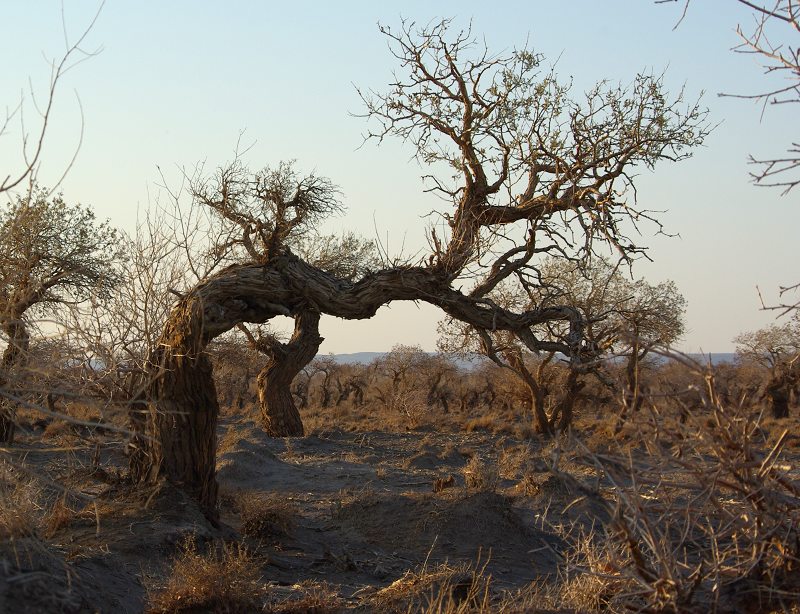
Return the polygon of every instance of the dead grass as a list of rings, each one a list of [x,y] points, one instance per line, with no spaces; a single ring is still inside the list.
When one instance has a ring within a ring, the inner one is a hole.
[[[48,539],[52,538],[57,532],[69,526],[72,521],[76,518],[76,511],[71,508],[68,504],[66,494],[62,494],[61,496],[57,497],[46,513],[42,520],[44,537]]]
[[[254,557],[240,544],[224,544],[220,551],[212,551],[204,554],[199,551],[194,539],[189,539],[181,546],[165,585],[160,587],[149,587],[148,594],[147,612],[153,614],[187,612],[211,612],[223,614],[247,614],[262,610],[267,591],[261,580],[261,573]]]
[[[242,438],[241,430],[235,425],[230,425],[224,433],[218,440],[217,445],[217,454],[221,456],[233,450]]]
[[[484,415],[470,420],[468,420],[464,425],[463,430],[469,433],[479,431],[496,432],[498,425],[498,423],[494,415]]]
[[[482,459],[476,455],[472,457],[463,469],[463,473],[466,487],[469,491],[478,492],[495,492],[498,487],[500,479],[500,475],[496,464]]]
[[[346,607],[344,600],[339,596],[335,589],[325,582],[305,581],[291,587],[300,592],[300,596],[291,598],[271,606],[268,611],[275,614],[334,614],[344,611]]]
[[[444,563],[429,567],[426,563],[416,570],[408,571],[400,578],[387,587],[379,591],[372,597],[370,606],[377,612],[423,612],[433,614],[457,614],[476,611],[489,612],[491,578],[485,574],[485,566],[467,564],[453,565]]]
[[[38,502],[40,493],[33,479],[23,479],[9,466],[4,463],[0,463],[0,541],[33,536],[37,535],[39,522],[42,515],[42,509]]]

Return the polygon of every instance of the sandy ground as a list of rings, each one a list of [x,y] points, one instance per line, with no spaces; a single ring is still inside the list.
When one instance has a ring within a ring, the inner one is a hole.
[[[0,580],[0,611],[141,612],[146,601],[146,586],[157,586],[169,572],[173,556],[191,534],[200,546],[227,541],[243,541],[261,562],[262,579],[276,597],[290,596],[299,583],[325,581],[347,607],[366,607],[372,594],[402,578],[406,572],[446,562],[455,565],[464,561],[485,567],[496,589],[522,587],[537,578],[553,578],[563,544],[560,535],[541,521],[542,510],[567,507],[576,498],[546,471],[548,451],[535,442],[486,433],[408,433],[319,431],[302,438],[270,439],[251,420],[229,418],[220,423],[218,466],[222,527],[213,527],[189,500],[169,489],[133,493],[119,478],[125,471],[124,438],[107,433],[104,447],[86,445],[89,434],[68,426],[58,441],[61,447],[76,448],[68,452],[46,451],[55,447],[35,431],[21,438],[13,463],[41,477],[46,467],[60,483],[97,498],[97,502],[71,500],[70,509],[76,512],[45,539],[25,535],[5,543]],[[253,537],[244,535],[239,505],[243,498],[264,496],[293,520],[288,528]],[[599,511],[585,501],[569,507],[568,515],[590,521]]]

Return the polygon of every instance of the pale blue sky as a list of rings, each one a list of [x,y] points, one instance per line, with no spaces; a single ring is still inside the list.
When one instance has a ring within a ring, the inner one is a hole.
[[[155,192],[159,166],[168,174],[204,159],[210,167],[230,159],[242,129],[245,143],[256,142],[247,159],[255,167],[296,158],[300,167],[329,177],[342,187],[349,212],[329,224],[330,229],[354,228],[369,237],[390,235],[390,249],[424,246],[424,216],[433,204],[421,192],[421,169],[401,142],[359,148],[365,121],[350,115],[362,110],[353,84],[380,89],[390,79],[393,61],[375,24],[399,25],[400,16],[422,22],[447,15],[471,24],[493,50],[508,50],[525,42],[557,64],[557,73],[574,78],[576,92],[601,79],[628,82],[638,71],[664,72],[672,92],[685,85],[689,97],[703,95],[713,123],[722,122],[690,161],[659,165],[653,174],[641,177],[639,199],[648,209],[667,210],[660,219],[681,238],[645,237],[655,263],[643,263],[634,270],[654,282],[673,278],[688,300],[688,333],[680,347],[690,351],[730,351],[735,334],[770,323],[775,314],[760,312],[756,284],[771,298],[779,285],[800,279],[796,256],[800,192],[787,196],[748,184],[746,154],[779,155],[797,134],[798,120],[786,110],[769,110],[762,122],[753,103],[717,97],[718,92],[755,93],[766,83],[754,58],[731,54],[737,22],[749,23],[749,12],[730,0],[694,1],[686,20],[673,32],[680,6],[652,4],[651,0],[484,2],[410,2],[398,4],[369,2],[299,3],[108,0],[85,47],[103,52],[69,73],[60,92],[41,176],[44,183],[53,182],[70,156],[78,137],[79,119],[74,91],[79,94],[85,117],[84,142],[78,158],[62,187],[67,200],[88,203],[119,226],[129,228]],[[0,2],[1,103],[13,106],[30,78],[39,93],[46,84],[49,68],[43,56],[54,57],[64,50],[59,1]],[[435,347],[436,309],[397,303],[369,322],[344,323],[323,317],[324,352],[379,351],[401,342]],[[75,37],[96,8],[90,2],[64,1],[67,31]],[[0,165],[7,168],[19,155],[19,130],[13,130],[0,141]]]

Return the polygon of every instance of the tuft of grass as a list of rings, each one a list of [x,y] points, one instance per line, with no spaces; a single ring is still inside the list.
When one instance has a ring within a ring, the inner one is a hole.
[[[32,537],[36,535],[39,520],[41,516],[41,509],[38,504],[38,493],[32,480],[17,480],[6,467],[0,466],[0,517],[0,542],[17,538]]]
[[[189,612],[211,612],[223,614],[244,614],[259,611],[263,608],[267,590],[261,581],[261,575],[258,564],[242,544],[225,544],[220,551],[212,551],[204,554],[199,552],[194,538],[189,538],[181,547],[175,559],[171,573],[163,587],[149,590],[146,613],[153,614]]]
[[[498,424],[494,416],[490,415],[484,415],[477,418],[471,419],[466,422],[463,427],[464,431],[470,433],[480,431],[494,432],[498,429]]]
[[[250,538],[271,539],[288,535],[294,527],[299,511],[296,505],[283,496],[275,494],[251,493],[241,494],[237,502],[241,523],[242,532]]]
[[[465,484],[468,490],[479,492],[496,492],[500,478],[498,469],[495,464],[484,461],[477,456],[473,456],[469,462],[463,469]]]
[[[46,514],[42,519],[44,533],[44,537],[48,539],[52,538],[58,531],[69,526],[76,516],[76,512],[68,506],[66,494],[57,498]]]
[[[435,478],[433,482],[433,491],[436,493],[440,493],[447,488],[455,487],[455,476],[451,475],[447,475],[446,477]]]

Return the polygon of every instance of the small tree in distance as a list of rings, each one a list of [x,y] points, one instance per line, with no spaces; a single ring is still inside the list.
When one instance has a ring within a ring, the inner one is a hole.
[[[734,340],[736,347],[736,360],[740,362],[752,362],[767,370],[769,374],[763,393],[768,399],[773,418],[788,418],[791,392],[800,382],[800,315],[796,311],[790,321],[779,325],[775,324],[758,330],[740,334]]]
[[[478,352],[486,355],[499,365],[513,372],[527,388],[529,406],[537,433],[547,434],[566,429],[571,423],[574,404],[584,384],[584,377],[590,374],[600,379],[603,384],[610,385],[610,381],[603,373],[605,360],[613,356],[627,356],[626,382],[622,419],[629,408],[638,409],[642,399],[639,384],[639,365],[653,346],[675,342],[682,332],[685,301],[671,281],[654,286],[643,280],[633,281],[626,278],[620,268],[604,258],[593,258],[587,265],[551,257],[539,269],[540,283],[534,296],[521,293],[518,286],[500,285],[489,298],[498,304],[518,309],[528,304],[567,304],[580,311],[586,323],[581,361],[574,361],[553,351],[545,352],[535,357],[520,343],[504,331],[478,331],[468,325],[449,319],[440,324],[440,348],[445,351],[460,353]],[[556,359],[567,363],[568,372],[564,388],[558,395],[549,384],[551,367]],[[570,333],[566,326],[550,325],[539,334],[543,337],[557,343]]]
[[[686,300],[680,293],[672,280],[653,285],[642,279],[626,285],[625,295],[614,308],[617,332],[615,343],[617,353],[626,357],[625,382],[623,393],[623,408],[617,428],[621,427],[628,413],[639,410],[644,399],[640,381],[640,365],[655,346],[670,346],[683,335],[685,329],[684,318],[686,307]]]

